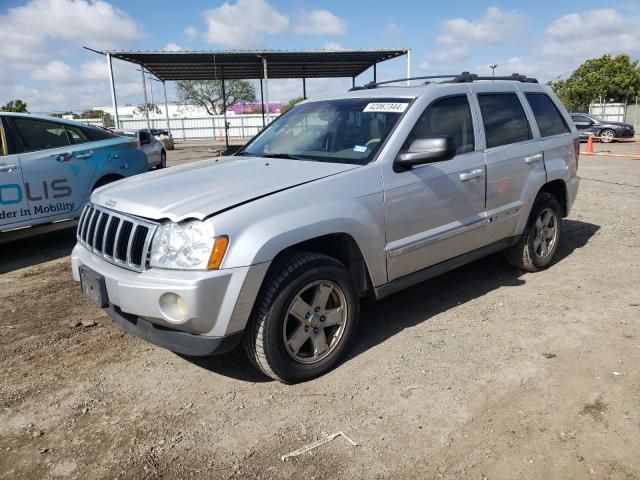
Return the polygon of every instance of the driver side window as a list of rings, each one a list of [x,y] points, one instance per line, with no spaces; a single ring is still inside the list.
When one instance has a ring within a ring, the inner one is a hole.
[[[474,128],[468,99],[466,95],[457,95],[438,100],[428,106],[417,121],[407,139],[404,147],[407,148],[414,140],[423,138],[448,137],[452,138],[456,151],[456,155],[473,151],[475,150]]]

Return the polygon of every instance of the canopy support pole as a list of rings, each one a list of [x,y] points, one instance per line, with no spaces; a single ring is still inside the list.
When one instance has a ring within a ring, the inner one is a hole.
[[[106,55],[107,57],[108,69],[110,85],[112,101],[112,105],[114,110],[115,120],[115,128],[118,129],[120,128],[117,102],[113,71],[112,66],[112,61],[111,54],[107,53]]]
[[[260,93],[261,103],[262,119],[263,127],[265,127],[266,126],[265,115],[264,94],[263,89],[263,80],[261,77],[259,81],[260,83]]]
[[[167,132],[168,130],[170,137],[171,135],[171,130],[169,120],[168,105],[167,92],[166,87],[166,83],[164,80],[162,81],[164,93],[165,113],[166,122],[167,126]]]
[[[146,86],[146,78],[145,71],[144,67],[141,68],[142,80],[142,85],[144,93],[144,107],[147,126],[147,130],[148,128],[150,131],[149,109]]]
[[[306,88],[306,76],[305,67],[303,64],[302,71],[302,76],[303,94],[303,99],[305,100],[307,99]]]
[[[228,151],[229,147],[228,126],[227,120],[226,101],[225,81],[224,72],[224,68],[221,69],[222,77],[222,91],[223,113],[224,122],[225,142],[226,148]]]
[[[270,114],[269,94],[268,87],[268,79],[267,62],[266,58],[262,57],[263,69],[263,74],[265,83],[264,87],[265,91],[266,109],[267,113],[267,120],[270,120],[269,114]]]
[[[374,63],[373,66],[373,81],[374,83],[377,82],[377,63]]]
[[[352,88],[356,87],[355,86],[355,76],[353,76],[352,79]]]
[[[406,69],[406,79],[411,78],[411,49],[407,49]],[[410,87],[410,80],[407,80],[406,85]]]

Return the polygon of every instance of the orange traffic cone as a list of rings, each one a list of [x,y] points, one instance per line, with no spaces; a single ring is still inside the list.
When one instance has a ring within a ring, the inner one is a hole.
[[[593,135],[589,135],[588,138],[587,144],[587,148],[585,153],[590,154],[594,154],[593,145]]]

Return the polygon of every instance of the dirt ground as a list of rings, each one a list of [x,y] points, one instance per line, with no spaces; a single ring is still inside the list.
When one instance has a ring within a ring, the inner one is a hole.
[[[508,267],[497,254],[363,308],[358,338],[344,362],[336,370],[314,381],[289,387],[256,374],[240,351],[208,359],[187,359],[139,340],[119,328],[106,315],[83,299],[71,278],[69,255],[75,240],[71,230],[0,246],[0,478],[157,479],[305,478],[309,479],[360,478],[535,479],[638,479],[640,471],[640,160],[581,156],[579,173],[583,178],[573,213],[563,222],[564,234],[556,263],[543,273],[523,274]],[[360,445],[353,446],[342,437],[283,463],[280,456],[340,430]],[[596,150],[637,151],[639,143],[609,146],[596,145]],[[185,147],[170,153],[170,163],[178,163],[191,155]],[[194,156],[207,156],[204,145]]]

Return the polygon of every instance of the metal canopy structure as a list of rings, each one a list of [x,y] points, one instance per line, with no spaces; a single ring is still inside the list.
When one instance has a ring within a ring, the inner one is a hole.
[[[194,80],[222,80],[223,112],[225,119],[225,140],[228,148],[228,125],[226,118],[225,80],[260,80],[260,87],[263,121],[265,125],[265,101],[269,110],[268,79],[280,79],[297,78],[302,79],[303,89],[303,96],[306,100],[306,78],[323,78],[352,77],[352,86],[355,86],[355,77],[373,67],[373,82],[377,80],[377,63],[407,55],[407,77],[410,77],[410,49],[359,49],[357,50],[299,50],[295,51],[275,50],[251,51],[110,51],[106,52],[116,124],[119,128],[116,91],[113,77],[112,60],[114,58],[139,65],[142,71],[142,80],[145,93],[145,107],[148,126],[149,120],[146,97],[145,71],[150,73],[163,83],[167,81]],[[167,124],[169,128],[168,108],[165,89],[165,111]]]
[[[187,80],[256,79],[263,79],[263,58],[268,66],[268,74],[271,79],[303,78],[355,77],[378,63],[408,54],[408,49],[366,49],[364,50],[343,50],[327,51],[319,50],[297,51],[186,51],[173,52],[115,51],[108,52],[112,57],[141,65],[159,79],[164,81]]]

